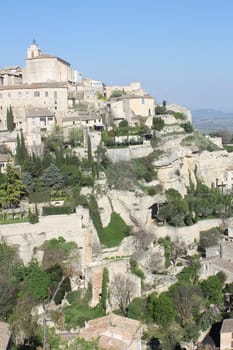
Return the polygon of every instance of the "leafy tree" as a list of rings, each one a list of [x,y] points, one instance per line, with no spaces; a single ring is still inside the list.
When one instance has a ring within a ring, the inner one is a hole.
[[[223,299],[223,295],[222,291],[224,283],[221,281],[223,280],[216,275],[215,276],[211,276],[207,279],[201,282],[201,288],[204,296],[210,304],[214,304],[219,305],[222,303]]]
[[[199,250],[204,253],[205,249],[208,247],[218,244],[218,243],[220,239],[220,233],[219,228],[215,227],[217,228],[212,228],[209,230],[205,231],[201,231],[200,233]]]
[[[7,170],[5,178],[5,180],[0,186],[0,204],[2,208],[9,208],[14,206],[18,204],[22,195],[24,192],[24,187],[21,180],[20,181],[20,176],[18,172],[9,164],[7,166]]]
[[[83,143],[83,130],[80,128],[72,128],[69,130],[69,134],[68,136],[70,144],[74,147],[74,146],[79,145],[82,141]]]
[[[161,293],[158,298],[155,293],[153,293],[148,296],[147,303],[147,307],[150,314],[155,322],[162,327],[165,328],[169,327],[169,326],[174,319],[175,317],[175,308],[172,300],[168,295],[167,293]]]
[[[25,269],[24,272],[24,276],[25,290],[33,301],[36,302],[40,302],[44,300],[48,297],[48,291],[50,280],[50,278],[47,272],[42,270],[42,268],[41,268],[36,260],[32,260],[29,264]]]
[[[165,124],[164,120],[160,117],[153,117],[153,122],[152,129],[159,131],[160,131],[164,128]]]
[[[123,95],[123,91],[121,90],[114,90],[111,95],[110,98],[114,98],[121,97]]]
[[[145,300],[142,298],[136,297],[138,298],[134,298],[130,304],[129,303],[128,308],[127,317],[138,320],[144,321],[146,317],[145,315],[146,311],[146,309]]]
[[[184,326],[184,325],[192,320],[193,312],[194,307],[198,305],[200,306],[201,304],[201,292],[199,288],[190,285],[182,284],[178,285],[175,289],[173,294],[174,302],[176,308],[178,319],[182,326]]]
[[[56,165],[52,163],[49,167],[44,170],[41,179],[44,186],[45,187],[55,190],[56,190],[62,187],[63,185],[63,177],[60,171]]]
[[[9,110],[7,107],[7,128],[11,133],[14,129],[14,118],[12,108],[10,105]]]
[[[19,287],[15,282],[14,276],[14,272],[17,266],[20,266],[20,262],[18,258],[16,249],[7,245],[5,242],[0,244],[0,319],[5,320],[7,319],[16,304],[18,291]]]
[[[61,266],[59,265],[55,265],[46,270],[46,271],[50,278],[49,289],[49,300],[50,298],[50,301],[53,296],[55,304],[60,304],[62,301],[66,293],[69,293],[71,290],[71,286],[69,277],[64,276],[64,272]]]
[[[88,341],[84,339],[80,338],[77,337],[72,343],[68,344],[67,350],[101,350],[98,345],[98,344],[97,340]]]
[[[128,121],[125,119],[123,119],[123,120],[119,122],[119,126],[120,128],[124,128],[128,127]]]

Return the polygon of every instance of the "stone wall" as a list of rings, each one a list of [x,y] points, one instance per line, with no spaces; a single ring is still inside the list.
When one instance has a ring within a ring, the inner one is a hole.
[[[81,263],[82,268],[86,267],[92,260],[92,249],[100,245],[97,233],[90,219],[88,209],[78,208],[76,214],[66,215],[61,215],[41,217],[39,223],[36,224],[24,223],[9,224],[0,226],[0,234],[1,240],[4,240],[7,244],[17,246],[18,248],[20,258],[23,260],[24,264],[28,263],[34,255],[34,248],[42,245],[44,241],[62,236],[67,241],[75,241],[80,251]],[[38,257],[41,261],[43,257],[41,254]]]
[[[126,148],[108,148],[107,151],[107,155],[111,160],[112,162],[125,161],[130,161],[131,159],[145,157],[150,154],[153,150],[153,149],[148,141],[144,141],[143,145],[132,145]]]

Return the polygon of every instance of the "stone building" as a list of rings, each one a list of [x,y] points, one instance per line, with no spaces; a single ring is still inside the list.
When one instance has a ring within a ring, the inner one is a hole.
[[[139,321],[124,317],[114,314],[109,314],[109,315],[92,320],[88,321],[85,326],[85,328],[80,329],[79,336],[87,340],[98,339],[98,343],[101,349],[112,350],[121,350],[125,349],[132,350],[141,350],[141,340],[143,329],[142,325]]]
[[[134,125],[139,123],[139,118],[142,117],[144,118],[152,116],[154,113],[155,106],[155,102],[153,97],[149,95],[141,95],[127,94],[115,99],[110,100],[111,108],[111,114],[114,121],[126,119],[130,125]]]
[[[12,347],[12,342],[10,329],[8,324],[4,322],[0,322],[0,350],[10,350]]]
[[[222,325],[220,332],[220,350],[228,350],[233,348],[233,319],[224,319]]]

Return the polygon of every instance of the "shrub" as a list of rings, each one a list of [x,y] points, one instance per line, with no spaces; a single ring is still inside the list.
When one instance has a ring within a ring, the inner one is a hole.
[[[152,129],[159,131],[161,131],[163,128],[165,124],[164,120],[162,118],[158,117],[153,117],[153,122]]]
[[[52,207],[43,207],[42,210],[42,216],[53,215],[70,214],[74,212],[74,209],[69,206],[64,206],[54,207],[50,206]]]
[[[29,210],[29,223],[34,224],[38,223],[39,221],[39,219],[38,214],[34,213],[31,213]]]

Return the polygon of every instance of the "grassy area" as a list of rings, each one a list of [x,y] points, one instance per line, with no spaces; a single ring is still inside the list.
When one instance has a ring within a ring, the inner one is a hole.
[[[111,247],[118,246],[124,238],[130,234],[130,229],[126,224],[119,214],[118,214],[114,212],[111,215],[111,219],[109,225],[105,228],[101,228],[103,229],[99,232],[99,236],[101,243],[107,247]]]
[[[124,237],[128,236],[130,233],[130,229],[126,224],[122,218],[116,212],[112,212],[111,217],[111,219],[109,225],[105,228],[103,228],[99,212],[98,205],[94,196],[90,196],[89,206],[90,216],[91,216],[93,223],[98,233],[101,244],[105,246],[106,247],[112,247],[117,246],[120,244]]]
[[[67,327],[70,328],[80,326],[80,327],[84,326],[85,322],[86,321],[97,318],[105,315],[99,303],[95,308],[90,308],[88,304],[90,295],[89,294],[89,290],[87,293],[83,294],[82,290],[78,291],[72,292],[67,295],[68,300],[71,305],[68,306],[64,308],[65,322]]]
[[[1,214],[0,217],[0,225],[7,224],[12,224],[16,223],[29,222],[29,218],[28,217],[20,218],[10,219],[12,218],[7,218],[4,220]]]

